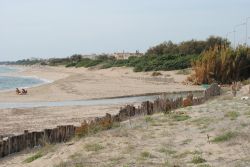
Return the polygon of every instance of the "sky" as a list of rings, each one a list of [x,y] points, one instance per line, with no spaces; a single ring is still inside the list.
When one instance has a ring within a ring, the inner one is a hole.
[[[144,52],[150,47],[154,46],[162,42],[170,40],[177,43],[183,41],[192,39],[203,40],[212,35],[225,37],[227,33],[233,31],[234,26],[246,21],[246,17],[250,17],[250,0],[0,0],[0,61],[9,61],[30,58],[34,57],[39,58],[66,57],[76,54],[108,53],[125,51],[130,52],[140,51]],[[238,26],[236,34],[236,43],[244,42],[245,26]],[[233,32],[227,37],[233,41]]]

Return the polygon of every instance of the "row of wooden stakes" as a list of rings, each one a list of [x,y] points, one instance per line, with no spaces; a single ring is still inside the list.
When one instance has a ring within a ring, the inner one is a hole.
[[[30,132],[26,131],[22,134],[9,137],[5,139],[0,140],[0,158],[30,148],[38,147],[43,146],[47,143],[57,143],[64,142],[69,140],[76,135],[81,136],[87,135],[97,130],[101,130],[110,129],[114,123],[129,120],[135,116],[144,115],[151,115],[155,113],[162,112],[166,113],[175,109],[188,106],[201,104],[211,97],[214,96],[220,95],[220,87],[216,84],[212,84],[209,88],[204,91],[204,96],[198,98],[194,98],[192,94],[188,95],[185,99],[181,98],[171,99],[159,98],[152,102],[147,101],[142,103],[138,108],[132,105],[128,105],[120,109],[120,111],[115,115],[106,114],[104,117],[98,117],[93,120],[89,121],[84,121],[79,127],[71,125],[59,126],[55,128],[51,129],[46,129],[42,131],[36,132]]]

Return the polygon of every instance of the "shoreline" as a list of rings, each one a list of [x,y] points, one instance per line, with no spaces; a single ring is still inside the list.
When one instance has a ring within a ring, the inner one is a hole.
[[[190,93],[192,93],[197,98],[203,95],[204,95],[204,91],[184,91],[180,92],[171,92],[173,93],[168,92],[164,92],[145,94],[127,96],[109,97],[89,99],[77,100],[68,101],[56,102],[27,102],[17,103],[7,102],[3,104],[0,101],[0,109],[10,109],[19,108],[26,109],[30,108],[49,107],[60,107],[81,106],[91,106],[112,105],[123,105],[135,103],[139,103],[145,101],[152,101],[156,99],[161,97],[164,98],[169,98],[173,99],[186,96]],[[7,106],[12,106],[10,107]]]
[[[152,77],[150,72],[135,73],[129,68],[92,69],[80,68],[50,67],[51,66],[31,66],[24,69],[10,76],[34,77],[47,81],[51,81],[45,83],[29,87],[29,94],[25,96],[17,96],[11,91],[0,92],[0,102],[37,102],[41,101],[50,102],[56,101],[79,100],[122,97],[157,94],[165,92],[167,93],[189,91],[196,91],[205,90],[199,86],[183,85],[182,83],[187,76],[185,75],[177,75],[175,71],[167,71],[161,72],[163,75],[159,77]]]
[[[57,80],[54,80],[45,76],[46,77],[41,77],[41,76],[31,72],[30,70],[39,68],[39,66],[37,65],[26,66],[22,65],[0,65],[2,66],[10,68],[15,70],[17,71],[8,72],[4,73],[0,73],[0,77],[10,77],[27,78],[36,79],[42,81],[42,83],[33,85],[32,86],[22,87],[23,88],[33,88],[48,84],[55,82]],[[10,89],[0,90],[0,94],[2,92],[10,92],[16,89],[14,88],[12,89]],[[45,65],[44,67],[46,67]]]
[[[4,92],[0,92],[0,102],[5,103],[9,102],[16,103],[62,102],[65,101],[70,101],[94,99],[125,97],[134,97],[134,95],[150,95],[162,92],[172,92],[197,91],[202,91],[205,89],[199,86],[184,85],[182,82],[186,79],[187,75],[181,75],[177,74],[177,71],[162,71],[162,76],[156,77],[152,77],[152,72],[146,72],[136,73],[130,68],[91,69],[81,68],[49,67],[50,66],[29,66],[14,75],[31,76],[35,75],[40,78],[43,78],[54,81],[52,83],[44,84],[40,86],[34,87],[28,89],[29,94],[24,96],[18,96],[14,91]],[[38,107],[26,108],[19,107],[8,109],[0,109],[1,116],[0,119],[0,134],[11,134],[22,133],[24,129],[30,131],[53,127],[59,125],[71,124],[78,125],[84,120],[93,118],[105,115],[107,113],[116,114],[120,107],[124,106],[124,104],[106,104],[104,105],[82,106],[75,105],[71,106]],[[128,105],[134,102],[133,101],[129,101]],[[161,82],[166,80],[170,82]]]
[[[34,76],[20,76],[4,75],[0,75],[0,77],[8,77],[23,78],[27,78],[40,80],[42,83],[36,84],[29,86],[20,87],[26,89],[38,87],[46,84],[52,83],[54,82],[44,79]],[[11,89],[6,89],[0,90],[0,93],[10,92],[15,91],[16,88],[9,88]]]

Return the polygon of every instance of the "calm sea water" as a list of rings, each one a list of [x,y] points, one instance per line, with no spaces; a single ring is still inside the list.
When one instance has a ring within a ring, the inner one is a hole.
[[[17,72],[18,71],[17,69],[4,66],[0,66],[0,90],[6,90],[18,88],[29,87],[40,84],[42,84],[44,81],[41,80],[36,78],[28,77],[19,77],[5,76],[9,73]]]
[[[3,73],[7,73],[19,71],[17,69],[10,67],[4,66],[0,66],[0,74]]]

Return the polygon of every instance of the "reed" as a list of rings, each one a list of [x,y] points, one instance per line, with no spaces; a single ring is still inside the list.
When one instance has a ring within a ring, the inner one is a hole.
[[[250,69],[250,51],[248,47],[244,46],[239,46],[235,49],[230,48],[232,47],[225,46],[221,45],[223,46],[216,46],[202,53],[199,59],[195,60],[192,64],[195,73],[188,79],[192,81],[196,84],[201,84],[217,82],[222,83],[231,83],[234,81],[238,81],[246,79],[250,77],[250,73],[248,72]]]

